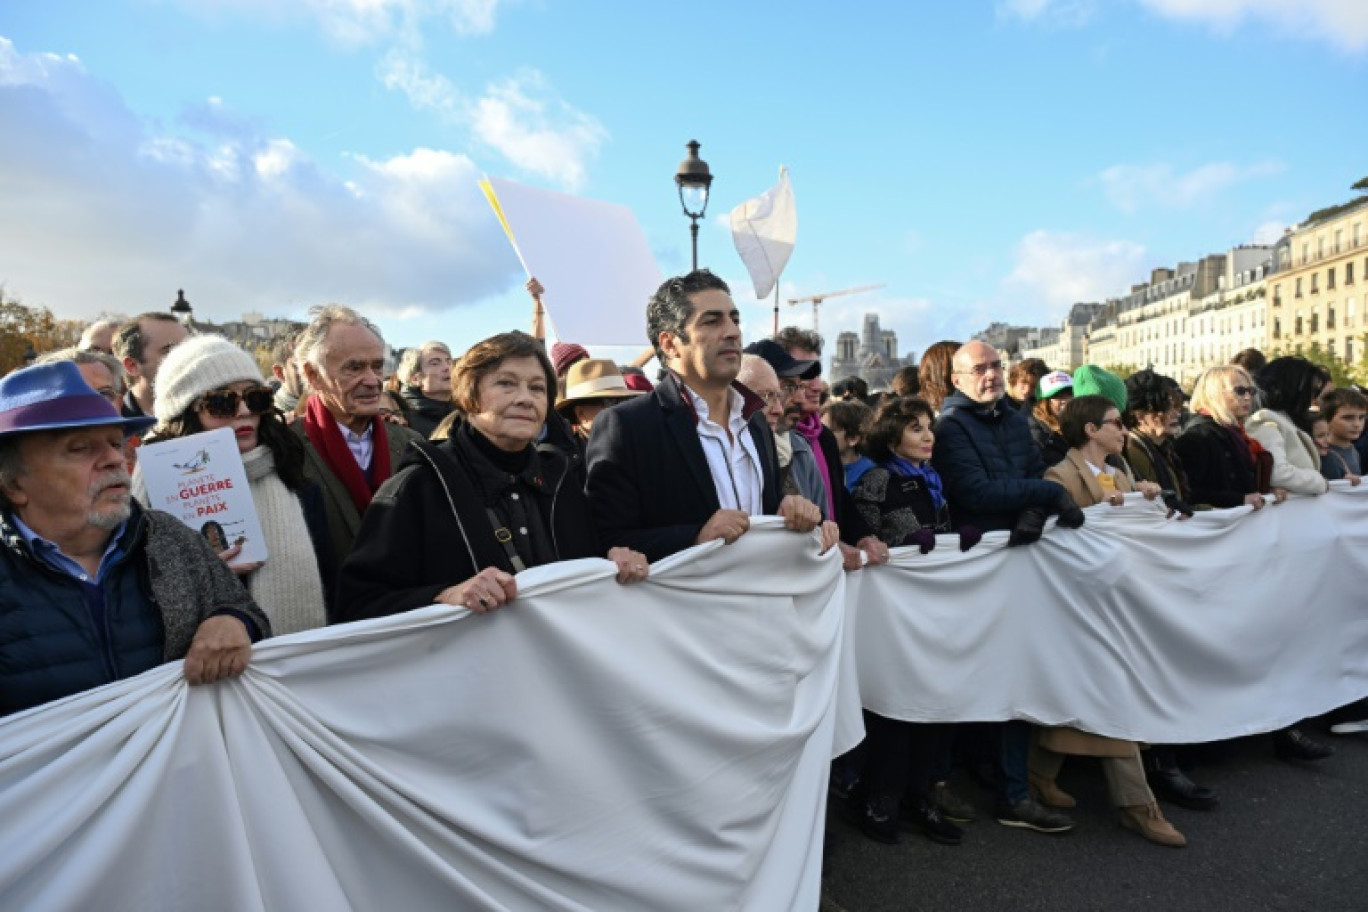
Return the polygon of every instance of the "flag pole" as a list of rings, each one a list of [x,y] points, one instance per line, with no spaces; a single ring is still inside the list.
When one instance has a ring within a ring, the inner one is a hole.
[[[779,284],[776,280],[774,292],[774,312],[773,335],[777,337],[779,330]]]

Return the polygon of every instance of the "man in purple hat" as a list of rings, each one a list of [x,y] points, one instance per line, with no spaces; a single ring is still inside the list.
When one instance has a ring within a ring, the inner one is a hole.
[[[252,642],[270,634],[269,621],[202,536],[163,512],[142,509],[130,496],[130,480],[123,454],[124,438],[147,428],[155,419],[126,417],[86,383],[74,362],[54,362],[16,371],[0,380],[0,716],[16,712],[140,673],[168,661],[184,659],[184,675],[192,685],[240,674],[249,660]]]

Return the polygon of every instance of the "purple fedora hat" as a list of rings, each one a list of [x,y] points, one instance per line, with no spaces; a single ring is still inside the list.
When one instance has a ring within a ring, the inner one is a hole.
[[[119,425],[126,436],[146,429],[155,423],[155,417],[124,418],[114,406],[87,384],[74,361],[62,361],[37,365],[14,371],[0,379],[0,436],[28,432]]]

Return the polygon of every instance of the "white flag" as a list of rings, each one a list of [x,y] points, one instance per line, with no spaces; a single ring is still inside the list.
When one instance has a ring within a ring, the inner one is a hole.
[[[737,206],[730,214],[731,227],[736,248],[751,277],[757,298],[762,299],[768,296],[774,288],[791,255],[796,242],[797,224],[796,209],[787,169],[781,166],[779,182],[766,192]]]

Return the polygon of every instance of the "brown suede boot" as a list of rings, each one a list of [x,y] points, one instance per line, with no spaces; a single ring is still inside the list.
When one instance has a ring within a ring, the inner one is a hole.
[[[1186,838],[1165,819],[1156,804],[1119,807],[1121,827],[1137,832],[1148,841],[1167,847],[1184,847],[1187,843]]]
[[[1045,777],[1032,772],[1028,772],[1028,783],[1031,794],[1041,803],[1050,807],[1066,809],[1076,807],[1076,800],[1060,788],[1054,779]]]

